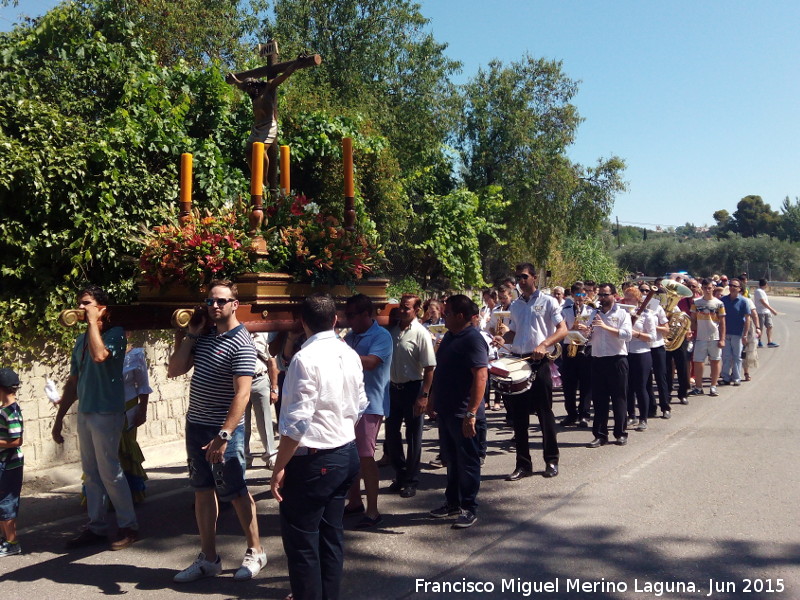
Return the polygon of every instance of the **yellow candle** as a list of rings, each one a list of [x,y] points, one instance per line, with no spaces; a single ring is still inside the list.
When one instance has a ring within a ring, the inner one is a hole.
[[[192,193],[192,178],[193,156],[191,153],[182,153],[181,158],[180,183],[180,194],[179,198],[182,205],[187,203],[191,203]]]
[[[284,195],[289,195],[290,191],[290,147],[286,145],[282,145],[280,148],[280,170],[281,190]]]
[[[343,149],[344,176],[345,182],[345,197],[354,197],[353,164],[353,153],[352,138],[346,137],[342,139]]]
[[[260,142],[254,142],[252,146],[251,175],[251,195],[256,196],[261,196],[263,192],[264,162],[264,144]]]

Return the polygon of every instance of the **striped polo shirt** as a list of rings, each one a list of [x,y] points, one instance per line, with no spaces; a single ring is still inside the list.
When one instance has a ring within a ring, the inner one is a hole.
[[[22,437],[23,433],[23,420],[21,411],[18,403],[15,402],[7,406],[0,407],[0,440],[9,441],[13,441]],[[18,447],[14,448],[7,448],[0,450],[0,463],[5,463],[4,469],[9,470],[23,466],[23,454],[21,448]]]
[[[256,351],[249,334],[242,324],[231,330],[218,335],[213,328],[209,334],[200,336],[194,347],[194,371],[191,379],[189,408],[187,414],[187,420],[193,424],[222,427],[226,418],[235,393],[233,385],[234,376],[253,376],[256,364]],[[243,424],[243,417],[239,424]]]

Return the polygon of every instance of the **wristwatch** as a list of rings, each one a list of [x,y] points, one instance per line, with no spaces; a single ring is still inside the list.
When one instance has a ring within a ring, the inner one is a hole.
[[[271,388],[271,393],[279,394],[279,388],[275,387],[276,388]]]
[[[219,431],[218,436],[221,439],[226,442],[230,441],[231,437],[232,439],[232,434],[226,430],[223,429]]]
[[[468,411],[468,412],[465,413],[465,418],[473,419],[476,418],[476,414]]]

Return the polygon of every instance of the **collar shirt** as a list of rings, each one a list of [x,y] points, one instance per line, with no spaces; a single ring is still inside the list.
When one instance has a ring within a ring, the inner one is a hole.
[[[632,325],[632,337],[627,343],[628,354],[637,354],[648,353],[651,347],[651,343],[646,341],[641,340],[633,336],[633,332],[637,332],[647,334],[652,340],[655,336],[656,320],[656,314],[652,311],[646,308]]]
[[[101,332],[102,342],[110,354],[104,362],[94,362],[89,351],[87,333],[80,334],[75,343],[71,357],[70,375],[77,376],[78,411],[82,413],[123,413],[125,404],[125,392],[123,376],[123,367],[127,343],[125,337],[124,330],[120,327],[114,327]]]
[[[400,326],[392,327],[391,334],[394,345],[391,364],[390,375],[391,382],[399,384],[422,380],[425,367],[436,367],[436,360],[431,336],[425,327],[415,318],[406,330],[401,330]]]
[[[655,307],[654,313],[657,326],[662,326],[668,324],[669,320],[662,306],[658,303]],[[665,346],[665,341],[663,335],[660,331],[656,330],[654,335],[655,335],[654,341],[650,343],[650,349]]]
[[[284,383],[282,405],[279,423],[279,433],[299,442],[301,447],[320,449],[336,448],[355,440],[355,424],[368,406],[364,385],[362,364],[359,355],[340,340],[333,330],[318,332],[308,339],[290,363]]]
[[[390,402],[389,391],[390,373],[393,349],[393,341],[389,332],[374,320],[372,324],[365,332],[357,334],[351,330],[343,340],[360,356],[374,356],[380,359],[380,364],[373,369],[364,371],[363,375],[365,391],[369,402],[366,414],[389,415]]]
[[[596,309],[591,313],[590,324],[593,320],[595,315],[599,315],[602,321],[608,326],[619,329],[619,335],[599,328],[592,329],[592,357],[604,357],[622,355],[626,356],[628,354],[626,342],[632,339],[632,328],[630,314],[615,303],[611,310],[606,313]]]
[[[521,296],[513,302],[510,307],[511,316],[509,328],[515,335],[511,348],[512,353],[522,355],[529,354],[548,337],[554,333],[558,325],[564,320],[558,302],[553,297],[536,290],[527,301]],[[553,352],[553,346],[547,348],[547,352]]]

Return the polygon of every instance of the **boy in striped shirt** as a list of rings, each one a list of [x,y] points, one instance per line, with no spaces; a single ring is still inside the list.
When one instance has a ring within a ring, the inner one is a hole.
[[[21,548],[16,536],[16,521],[22,484],[23,462],[23,454],[21,450],[23,430],[23,420],[19,405],[16,401],[16,392],[20,384],[18,375],[10,369],[4,368],[0,370],[0,527],[3,539],[0,543],[0,557],[21,554]]]

